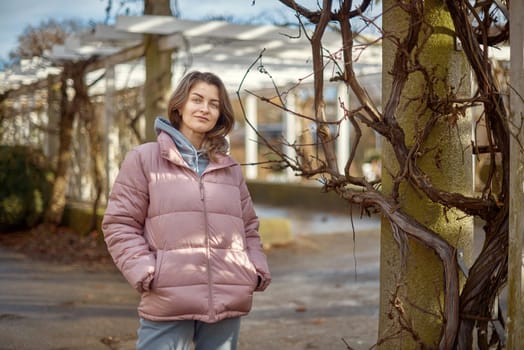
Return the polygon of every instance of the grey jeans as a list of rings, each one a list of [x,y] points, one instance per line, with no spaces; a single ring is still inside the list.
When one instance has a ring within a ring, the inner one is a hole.
[[[236,350],[238,341],[240,326],[240,317],[225,319],[215,323],[206,323],[199,321],[189,320],[156,322],[141,318],[138,331],[137,350],[191,350],[193,342],[196,350]]]

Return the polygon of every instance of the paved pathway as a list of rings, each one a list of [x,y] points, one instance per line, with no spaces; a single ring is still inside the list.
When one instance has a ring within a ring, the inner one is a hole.
[[[32,261],[19,254],[0,249],[0,349],[40,350],[51,349],[109,349],[103,342],[110,343],[112,338],[116,333],[121,338],[133,338],[137,323],[136,319],[135,304],[138,299],[136,294],[116,272],[88,272],[76,266],[66,266]]]
[[[378,232],[357,233],[356,247],[354,247],[351,234],[300,236],[292,246],[271,249],[268,256],[273,275],[273,283],[265,293],[256,294],[254,308],[251,314],[243,319],[240,344],[240,350],[299,349],[346,349],[341,339],[346,339],[354,349],[368,349],[375,340],[378,297]],[[21,255],[0,248],[0,350],[61,350],[134,349],[137,321],[136,308],[138,296],[116,270],[90,272],[78,266],[67,266],[33,261]],[[357,258],[357,275],[355,275],[354,258]]]

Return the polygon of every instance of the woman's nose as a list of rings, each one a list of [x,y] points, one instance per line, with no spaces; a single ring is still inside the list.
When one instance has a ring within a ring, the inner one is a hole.
[[[201,110],[207,113],[208,111],[209,113],[209,104],[207,103],[202,103],[201,108]]]

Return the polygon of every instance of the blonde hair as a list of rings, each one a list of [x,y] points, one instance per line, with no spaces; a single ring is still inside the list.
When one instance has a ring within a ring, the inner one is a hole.
[[[206,133],[202,148],[207,154],[212,161],[216,161],[216,157],[218,153],[226,154],[228,150],[228,143],[225,136],[232,130],[235,121],[233,110],[229,96],[224,84],[218,76],[212,73],[208,72],[193,71],[184,76],[173,93],[168,103],[168,109],[167,114],[172,125],[178,130],[182,122],[182,116],[180,111],[189,98],[189,94],[194,85],[199,82],[204,82],[217,87],[219,94],[219,117],[213,129]]]

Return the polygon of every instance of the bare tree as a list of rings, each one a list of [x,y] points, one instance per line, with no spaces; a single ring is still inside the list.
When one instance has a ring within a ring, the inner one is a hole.
[[[369,14],[371,0],[358,1],[356,5],[350,0],[323,0],[314,8],[308,8],[293,0],[279,0],[283,5],[295,11],[301,20],[314,26],[310,32],[302,22],[300,35],[307,35],[311,44],[314,80],[314,105],[310,113],[296,111],[286,105],[282,96],[290,91],[277,91],[281,99],[280,103],[257,96],[263,101],[316,124],[318,153],[304,153],[305,145],[287,140],[283,146],[294,148],[298,156],[291,159],[282,149],[283,144],[275,144],[258,136],[278,158],[274,163],[293,169],[299,176],[321,179],[325,191],[333,191],[347,201],[361,206],[363,213],[380,212],[396,247],[387,246],[387,250],[396,250],[400,260],[397,280],[381,280],[381,295],[387,295],[388,305],[381,305],[380,332],[377,344],[381,349],[406,348],[470,349],[476,330],[478,349],[504,345],[504,319],[496,312],[498,298],[507,279],[509,192],[509,138],[506,93],[488,53],[489,47],[506,42],[509,36],[507,1],[469,1],[465,0],[419,1],[383,1],[382,21],[402,21],[403,27],[385,23],[381,29]],[[357,17],[383,33],[380,42],[391,47],[390,62],[383,74],[386,87],[382,107],[373,101],[355,74],[354,64],[358,55],[352,23]],[[352,171],[357,152],[361,151],[361,128],[369,128],[382,137],[388,159],[383,164],[382,179],[370,181]],[[426,250],[438,258],[441,276],[432,295],[417,296],[403,291],[409,289],[412,281],[405,277],[411,269],[419,269],[431,274],[424,266],[428,262],[417,260],[417,249]],[[359,101],[350,107],[340,101],[339,105],[344,111],[344,119],[327,118],[323,93],[326,79],[325,67],[330,60],[337,69],[328,79],[345,83]],[[466,161],[468,152],[487,159],[487,173],[480,193],[471,193],[470,189],[448,187],[454,176],[443,170],[454,164],[456,174],[472,173],[471,162]],[[465,239],[463,217],[475,218],[483,222],[485,238],[482,248],[469,268],[462,263],[459,241]],[[427,55],[433,49],[433,61],[437,61],[440,54],[447,55],[446,48],[435,49],[435,41],[444,34],[445,47],[455,46],[472,74],[474,89],[463,89],[468,86],[469,74],[449,76],[454,64],[461,64],[461,59],[446,66],[430,63]],[[343,120],[349,120],[356,134],[344,169],[338,169],[334,143],[337,136],[335,131]],[[341,46],[338,55],[326,52],[322,44],[323,37],[328,30],[336,30],[340,34]],[[428,224],[428,217],[417,216],[412,208],[420,203],[427,204],[445,225],[435,226]],[[476,115],[475,134],[485,133],[485,143],[465,134],[459,125],[470,115]],[[420,317],[414,323],[413,318],[418,312],[439,326],[436,332],[426,332]],[[423,298],[433,298],[437,310],[426,307]],[[452,236],[445,234],[449,227],[457,227]],[[457,138],[453,150],[447,141],[451,138]],[[453,157],[465,160],[458,163],[449,162]],[[381,256],[387,253],[382,245]],[[448,180],[444,184],[440,176]]]
[[[16,60],[23,58],[30,58],[35,56],[42,57],[45,51],[51,49],[54,45],[63,44],[67,36],[71,34],[76,33],[85,28],[86,26],[78,21],[72,20],[57,21],[53,19],[50,19],[46,21],[42,21],[39,25],[35,26],[30,25],[26,27],[22,33],[18,38],[18,45],[14,50],[10,52],[9,57]]]
[[[46,223],[57,225],[61,223],[64,210],[66,203],[66,196],[69,177],[69,169],[71,165],[72,153],[71,147],[73,136],[74,121],[82,113],[84,121],[91,125],[87,126],[90,130],[91,142],[94,146],[96,151],[97,140],[93,135],[98,131],[97,124],[94,120],[96,119],[88,94],[88,87],[85,82],[85,76],[88,66],[97,58],[93,57],[85,60],[73,61],[64,62],[60,82],[60,89],[61,93],[60,104],[59,137],[59,147],[57,165],[55,171],[55,176],[51,200],[44,217]],[[95,184],[101,183],[99,167],[99,163],[96,157],[93,158],[94,166]],[[68,79],[73,82],[74,95],[70,97],[67,92],[68,88]],[[98,193],[97,198],[102,189],[97,188]],[[96,210],[97,200],[94,205]]]
[[[66,201],[66,196],[72,156],[71,149],[73,134],[73,125],[78,116],[82,115],[81,121],[85,123],[89,131],[90,141],[95,152],[91,154],[94,163],[93,174],[98,193],[97,200],[101,190],[98,186],[101,182],[100,159],[96,147],[101,143],[95,138],[98,131],[96,115],[93,110],[88,94],[88,87],[85,82],[85,75],[89,66],[97,57],[93,57],[88,59],[72,61],[57,62],[53,64],[63,67],[58,83],[60,92],[55,95],[59,98],[58,147],[58,154],[56,158],[55,177],[51,199],[44,215],[44,221],[49,224],[57,225],[61,223]],[[63,44],[67,36],[85,29],[85,25],[77,21],[67,20],[60,22],[51,19],[43,22],[37,27],[28,26],[18,40],[18,47],[9,54],[12,60],[28,59],[35,56],[46,57],[46,51],[51,49],[53,45]],[[68,91],[68,87],[72,87],[74,92],[72,96]],[[54,89],[54,86],[49,86],[48,89]],[[98,203],[95,199],[95,208]],[[8,91],[6,98],[10,96]]]

